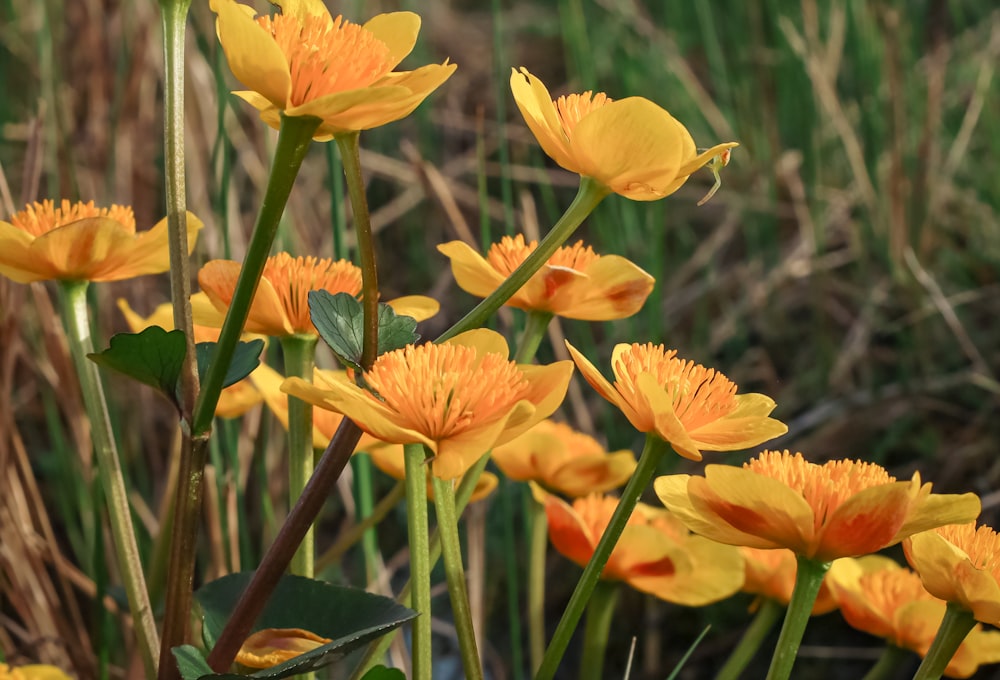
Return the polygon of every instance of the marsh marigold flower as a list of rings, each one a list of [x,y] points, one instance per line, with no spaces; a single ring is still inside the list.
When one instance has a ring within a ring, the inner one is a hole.
[[[795,554],[788,549],[775,549],[769,550],[741,547],[740,551],[745,560],[745,580],[742,588],[743,592],[760,596],[777,602],[784,606],[789,604],[796,580],[798,566]],[[837,605],[828,586],[828,575],[822,583],[812,610],[814,616],[828,613],[836,609]]]
[[[506,476],[517,481],[534,481],[547,490],[575,497],[606,491],[625,485],[637,466],[632,450],[609,452],[594,438],[575,430],[565,423],[543,420],[525,433],[503,445],[495,447],[492,452],[492,459]]]
[[[845,620],[854,628],[882,638],[897,647],[911,650],[922,656],[926,655],[936,635],[945,613],[946,603],[930,594],[923,586],[919,576],[886,557],[873,555],[856,559],[837,560],[828,572],[827,579]],[[1000,661],[1000,631],[983,631],[982,626],[976,626],[959,647],[945,671],[947,677],[966,678],[975,673],[979,666]]]
[[[561,248],[504,304],[529,311],[546,312],[566,318],[590,321],[604,321],[626,318],[640,310],[653,288],[656,279],[625,258],[614,255],[600,256],[581,241]],[[537,241],[525,242],[523,235],[506,236],[498,243],[492,244],[485,258],[462,241],[454,241],[438,246],[438,250],[450,258],[452,271],[458,285],[467,292],[478,297],[487,297],[537,248]]]
[[[236,655],[235,663],[251,668],[270,668],[318,648],[333,641],[302,629],[265,629],[254,633],[247,638]]]
[[[508,360],[509,349],[502,335],[481,328],[463,333],[442,344],[411,345],[379,356],[364,377],[370,391],[347,382],[329,384],[326,390],[292,377],[284,382],[282,390],[316,406],[340,412],[353,420],[362,429],[382,441],[399,444],[422,443],[434,452],[432,472],[441,479],[453,479],[464,473],[478,458],[495,446],[509,441],[553,413],[564,398],[573,365],[567,361],[542,366],[517,364]]]
[[[687,181],[688,176],[737,144],[733,142],[719,144],[699,153],[690,134],[684,126],[663,109],[645,98],[633,97],[615,101],[601,93],[570,94],[553,100],[545,85],[525,69],[512,71],[510,83],[514,98],[528,126],[545,152],[561,167],[600,182],[612,191],[634,200],[656,200],[671,194]]]
[[[625,581],[635,588],[671,602],[691,606],[700,606],[723,599],[738,591],[743,582],[743,561],[738,550],[691,534],[684,526],[667,512],[639,503],[631,516],[602,573],[604,579]],[[572,505],[533,486],[536,499],[545,506],[550,539],[555,549],[582,568],[588,563],[619,502],[616,497],[594,494],[573,500]]]
[[[924,586],[931,594],[945,601],[955,603],[972,612],[977,621],[1000,627],[1000,537],[995,530],[985,525],[977,528],[973,522],[943,526],[911,536],[903,545],[907,560],[919,575]]]
[[[134,215],[130,207],[114,205],[108,208],[98,208],[92,201],[72,203],[64,199],[58,206],[53,200],[30,204],[23,210],[14,214],[9,222],[0,221],[0,274],[20,283],[47,280],[112,281],[165,272],[169,269],[167,219],[163,219],[150,230],[137,233]],[[187,221],[189,250],[193,250],[197,234],[203,223],[188,212]]]
[[[916,533],[978,516],[981,504],[975,494],[953,495],[931,494],[931,483],[921,484],[919,472],[909,481],[898,481],[877,464],[848,460],[834,460],[821,465],[807,462],[800,453],[765,451],[742,466],[708,465],[703,476],[673,475],[657,478],[654,484],[657,495],[692,531],[723,543],[760,548],[787,548],[814,561],[829,562],[837,558],[871,554]]]
[[[280,15],[255,17],[253,8],[230,0],[211,0],[210,6],[217,14],[217,33],[233,73],[249,90],[234,93],[256,108],[264,122],[278,129],[281,115],[318,117],[322,122],[313,138],[326,141],[341,133],[370,129],[405,117],[453,73],[456,65],[447,63],[427,65],[412,71],[397,72],[393,70],[413,49],[420,26],[420,17],[410,12],[382,13],[361,26],[331,15],[321,0],[274,0],[283,9]]]
[[[4,663],[0,663],[0,680],[70,680],[70,676],[56,666],[41,664],[33,664],[16,667],[11,667]]]
[[[736,385],[718,371],[676,358],[676,350],[665,350],[662,345],[617,344],[612,353],[612,369],[616,379],[613,385],[578,351],[567,343],[570,353],[587,382],[604,398],[619,408],[638,431],[655,434],[672,445],[676,453],[693,460],[702,460],[701,450],[730,451],[755,446],[787,432],[787,426],[767,416],[775,409],[775,402],[765,395],[753,393],[738,395]]]
[[[268,258],[246,322],[245,331],[278,337],[300,334],[318,335],[311,320],[307,293],[316,290],[324,290],[332,294],[346,293],[357,297],[361,292],[362,277],[360,268],[349,261],[310,257],[293,257],[284,252]],[[206,263],[198,273],[199,285],[219,314],[205,314],[200,308],[195,310],[195,321],[207,325],[220,325],[233,297],[241,268],[241,263],[227,260],[214,260]],[[427,319],[437,313],[439,306],[433,299],[422,296],[407,296],[388,303],[397,314],[410,316],[419,321]]]

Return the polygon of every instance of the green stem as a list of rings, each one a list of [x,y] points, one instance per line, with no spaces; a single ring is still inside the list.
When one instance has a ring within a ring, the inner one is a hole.
[[[320,572],[338,560],[345,552],[378,524],[398,503],[405,495],[405,486],[404,482],[398,482],[372,509],[370,513],[359,522],[348,529],[339,536],[336,542],[325,551],[316,561],[316,571]],[[352,461],[362,456],[356,455],[352,457]]]
[[[313,437],[313,405],[294,397],[288,396],[289,477],[289,506],[295,505],[313,472],[314,464]],[[304,334],[281,337],[286,376],[299,378],[312,384],[315,352],[319,336]],[[314,574],[315,551],[314,530],[310,527],[291,562],[290,573],[312,578]]]
[[[830,566],[830,562],[822,562],[799,555],[797,559],[797,569],[796,582],[767,676],[767,680],[787,680],[790,676],[805,629],[810,617],[816,598],[825,575]]]
[[[965,638],[975,625],[976,621],[971,611],[955,603],[948,603],[944,617],[932,644],[914,676],[914,680],[936,680],[942,676],[949,662]]]
[[[753,620],[747,628],[740,641],[716,676],[715,680],[738,680],[749,663],[753,658],[783,612],[784,608],[780,603],[769,598],[762,598],[756,614]]]
[[[532,497],[528,499],[530,532],[530,542],[528,548],[528,608],[529,646],[532,669],[532,673],[536,672],[541,665],[545,650],[545,577],[548,542],[547,525],[547,516],[543,505]]]
[[[155,676],[160,653],[158,636],[142,568],[142,564],[136,541],[120,460],[113,434],[107,405],[97,366],[86,357],[94,351],[91,335],[86,295],[88,281],[62,281],[60,287],[71,354],[80,384],[84,404],[91,427],[91,435],[98,464],[98,471],[107,505],[119,568],[122,575],[139,648],[147,677]]]
[[[652,434],[647,434],[644,447],[635,471],[623,491],[618,505],[575,589],[546,651],[541,665],[535,676],[535,680],[549,680],[553,678],[578,622],[605,565],[642,493],[649,483],[663,454],[669,450],[669,444]]]
[[[912,653],[893,644],[887,644],[882,654],[874,666],[865,675],[862,680],[885,680],[894,676],[905,661]]]
[[[543,264],[570,238],[580,224],[609,193],[610,189],[588,177],[581,177],[581,183],[576,197],[556,224],[527,258],[501,285],[443,334],[434,341],[441,342],[463,332],[482,327],[489,318],[540,269]]]
[[[450,480],[443,480],[432,474],[435,506],[444,564],[447,587],[458,637],[464,672],[464,677],[468,680],[483,680],[483,672],[476,641],[468,595],[458,530],[458,516],[456,512],[454,483]]]
[[[361,535],[362,549],[365,567],[366,583],[370,585],[376,582],[378,575],[379,559],[377,536],[372,524],[367,521],[373,515],[373,464],[370,456],[366,454],[355,454],[351,461],[355,482],[355,492],[358,516],[360,520],[356,526],[364,525],[364,529]]]
[[[379,295],[374,247],[370,218],[360,160],[359,132],[351,132],[335,137],[340,152],[353,213],[358,255],[362,272],[363,339],[361,365],[365,370],[369,369],[377,356],[378,340],[378,303]]]
[[[619,583],[602,580],[596,585],[587,608],[587,620],[585,625],[584,644],[579,680],[600,680],[605,677],[603,673],[605,655],[612,618],[619,593]]]
[[[411,607],[419,614],[412,627],[412,664],[411,677],[415,680],[432,680],[431,632],[431,598],[430,589],[431,569],[429,557],[429,545],[427,499],[427,467],[425,450],[422,444],[409,444],[404,446],[407,519],[411,576]]]
[[[514,359],[516,363],[531,363],[536,354],[537,350],[545,336],[553,314],[548,312],[536,311],[528,311],[526,324]]]

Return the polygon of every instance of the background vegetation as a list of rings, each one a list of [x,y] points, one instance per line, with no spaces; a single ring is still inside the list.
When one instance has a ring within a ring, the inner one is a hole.
[[[362,135],[386,296],[429,292],[444,308],[422,331],[432,337],[469,308],[473,299],[458,290],[434,245],[457,238],[486,243],[508,232],[544,233],[571,199],[577,180],[544,158],[513,106],[507,83],[511,66],[525,65],[556,93],[589,89],[651,98],[688,126],[699,145],[739,140],[722,189],[706,207],[694,207],[712,181],[706,171],[665,201],[640,205],[615,196],[605,201],[579,233],[599,251],[627,255],[657,278],[657,289],[640,315],[613,325],[566,322],[556,328],[602,366],[616,341],[661,342],[728,374],[744,389],[773,396],[790,433],[774,446],[801,450],[814,461],[846,456],[879,462],[903,477],[917,469],[941,491],[975,491],[983,496],[984,520],[996,527],[999,478],[1000,284],[1000,91],[993,76],[1000,52],[1000,14],[986,2],[825,0],[734,2],[634,0],[441,0],[331,3],[353,20],[396,9],[416,10],[424,21],[414,63],[449,58],[460,66],[455,76],[408,120]],[[0,279],[0,642],[8,660],[35,659],[63,665],[88,678],[107,660],[122,673],[117,611],[90,471],[89,434],[49,287],[19,285]],[[161,50],[156,2],[0,0],[0,211],[4,217],[33,199],[62,198],[133,204],[141,229],[162,217]],[[188,206],[207,223],[195,255],[200,261],[242,253],[264,180],[273,136],[229,90],[236,86],[217,46],[209,3],[195,0],[188,29]],[[266,410],[221,426],[210,472],[202,579],[254,564],[284,511],[283,439]],[[705,623],[715,626],[682,677],[705,677],[732,646],[747,618],[745,598],[694,613],[632,595],[622,601],[610,664],[623,669],[631,636],[639,635],[632,678],[663,678]],[[514,677],[510,567],[522,544],[522,488],[505,484],[496,497],[471,511],[467,527],[473,576],[492,677]],[[157,396],[109,376],[143,544],[157,579],[163,493],[176,440],[171,411]],[[332,255],[334,226],[348,217],[334,148],[313,147],[289,205],[280,245],[294,252]],[[858,677],[875,657],[874,640],[849,631],[834,613],[808,631],[798,677]],[[143,314],[168,297],[165,276],[97,287],[98,345],[126,326],[114,303],[121,296]],[[640,445],[624,419],[578,383],[564,409],[565,417],[617,447]],[[396,517],[379,534],[385,588],[406,564],[404,528]],[[355,517],[349,479],[320,522],[320,551]],[[549,605],[557,616],[580,569],[553,554]],[[351,552],[327,576],[364,582],[361,559]],[[515,328],[521,319],[504,313],[498,327]],[[392,484],[380,475],[376,496]],[[740,462],[745,454],[710,458]]]

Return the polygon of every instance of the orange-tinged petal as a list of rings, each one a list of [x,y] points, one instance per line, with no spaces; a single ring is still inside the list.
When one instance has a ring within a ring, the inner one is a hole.
[[[680,573],[652,576],[629,576],[628,583],[639,590],[676,604],[691,607],[704,606],[731,596],[742,587],[744,579],[743,559],[737,549],[699,536],[691,536],[686,539],[682,548],[686,560],[678,559],[674,561]]]
[[[0,221],[0,274],[20,283],[29,283],[33,281],[42,280],[47,277],[38,274],[35,261],[31,253],[30,248],[33,239],[31,235],[9,223]]]
[[[377,15],[364,24],[364,28],[389,47],[391,56],[389,62],[390,68],[394,68],[407,56],[411,53],[415,45],[421,25],[421,19],[416,13],[403,11]]]
[[[599,321],[620,319],[633,315],[639,311],[652,291],[656,280],[642,269],[627,259],[616,255],[602,256],[585,269],[586,285],[562,287],[554,296],[552,307],[557,310],[572,310],[568,313],[557,311],[561,316],[588,321]],[[559,294],[564,291],[571,294],[571,300],[564,301],[559,299]]]
[[[702,457],[698,443],[690,435],[675,413],[672,397],[650,373],[639,374],[635,380],[636,394],[640,401],[636,405],[639,412],[653,414],[653,426],[646,431],[654,430],[661,438],[670,443],[673,449],[680,455],[691,460],[700,461]]]
[[[285,662],[300,655],[318,648],[333,641],[302,629],[265,629],[250,635],[241,647],[235,659],[236,663],[253,668],[269,668]]]
[[[156,274],[169,270],[168,231],[168,218],[164,218],[149,230],[136,233],[134,240],[130,246],[114,254],[101,268],[100,277],[93,280],[115,280],[148,274]],[[197,240],[197,236],[204,224],[189,211],[186,215],[186,225],[188,248],[188,253],[193,252]]]
[[[206,263],[198,273],[199,285],[220,315],[212,317],[202,317],[194,310],[196,323],[208,325],[226,313],[232,300],[241,269],[241,263],[227,260],[213,260]],[[261,278],[248,315],[245,330],[272,336],[281,336],[293,334],[294,330],[286,314],[281,300],[276,290],[266,278]]]
[[[620,451],[607,454],[603,459],[587,459],[571,460],[552,473],[545,484],[563,493],[574,497],[593,492],[603,492],[623,485],[632,475],[636,467],[636,461],[632,451]]]
[[[507,418],[483,423],[480,427],[468,429],[436,442],[428,446],[437,454],[431,462],[433,474],[442,479],[449,480],[459,478],[480,458],[490,450],[493,444],[504,433],[507,422]],[[525,408],[533,409],[529,403],[521,402]]]
[[[39,265],[38,272],[49,274],[44,278],[59,278],[85,280],[98,280],[91,278],[99,271],[100,264],[116,251],[127,248],[134,237],[123,225],[109,218],[97,217],[79,220],[52,230],[36,238],[30,246],[30,255]],[[162,254],[164,270],[169,267],[167,263],[168,255],[164,243]]]
[[[534,406],[530,413],[525,411],[523,418],[509,418],[508,423],[508,431],[499,443],[504,443],[526,431],[540,421],[551,416],[564,400],[573,371],[573,363],[569,361],[561,361],[546,365],[519,365],[519,369],[528,383],[528,390],[523,398]]]
[[[387,302],[397,315],[408,316],[413,318],[419,322],[430,318],[437,314],[440,309],[440,304],[432,298],[426,296],[416,295],[411,295],[398,298]]]
[[[548,533],[553,546],[563,555],[578,565],[586,565],[591,557],[597,542],[601,536],[593,536],[591,530],[566,502],[554,496],[548,496],[544,505],[548,523]]]
[[[862,490],[846,500],[827,517],[818,537],[818,543],[812,556],[823,561],[828,561],[838,557],[858,556],[873,553],[891,544],[910,511],[914,490],[912,483],[907,481],[883,485]]]
[[[567,341],[566,345],[575,364],[587,382],[599,395],[619,408],[634,427],[642,431],[648,431],[648,426],[652,424],[649,419],[641,416],[618,392],[593,364],[581,353]],[[629,346],[624,344],[618,344],[613,351],[612,366],[616,365],[615,356],[621,351]]]
[[[286,106],[291,92],[292,82],[287,59],[268,31],[256,22],[252,16],[233,0],[211,0],[211,9],[217,13],[217,33],[231,69],[239,81],[265,98],[280,109]]]
[[[691,436],[704,447],[720,451],[739,450],[753,447],[787,433],[787,426],[779,421],[767,417],[774,409],[776,405],[773,399],[763,394],[749,393],[736,395],[737,407],[729,416],[708,423],[692,430]]]
[[[778,547],[771,541],[746,533],[735,528],[713,511],[705,513],[700,502],[696,505],[694,498],[688,491],[689,485],[694,478],[689,475],[671,475],[660,477],[654,480],[654,489],[663,504],[675,516],[682,521],[687,528],[693,532],[724,544],[769,549]]]
[[[1000,624],[1000,586],[997,579],[997,559],[994,552],[997,538],[988,527],[969,530],[959,524],[916,534],[904,541],[904,548],[908,561],[919,574],[925,588],[933,595],[949,602],[956,603],[971,611],[977,620],[995,626]],[[968,550],[975,554],[975,562],[971,560]],[[984,547],[990,550],[989,555],[982,551]],[[956,539],[965,545],[960,546],[955,544]],[[968,531],[969,535],[963,536],[963,531]]]

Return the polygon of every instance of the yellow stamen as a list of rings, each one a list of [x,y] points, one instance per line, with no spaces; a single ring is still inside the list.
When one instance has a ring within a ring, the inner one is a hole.
[[[97,208],[93,201],[72,203],[64,198],[57,209],[54,201],[48,200],[27,205],[25,209],[14,214],[9,222],[14,226],[37,237],[55,229],[83,219],[99,217],[105,217],[120,223],[129,233],[135,233],[135,220],[132,208],[125,206],[113,205],[108,208]]]
[[[263,275],[271,284],[281,300],[284,310],[296,332],[313,332],[308,303],[308,292],[316,290],[325,290],[334,294],[342,292],[357,296],[361,291],[362,281],[361,270],[348,260],[333,260],[328,258],[302,257],[292,258],[288,253],[279,253],[278,255],[268,258]]]
[[[1000,582],[1000,534],[986,525],[975,528],[974,522],[969,524],[951,525],[941,527],[936,530],[940,535],[965,553],[976,568],[991,572]]]
[[[501,355],[492,353],[479,356],[475,348],[466,346],[425,344],[420,346],[411,346],[381,355],[364,379],[385,405],[399,414],[407,427],[438,442],[467,430],[479,423],[492,421],[528,395],[529,384],[515,363]]]
[[[486,259],[496,271],[506,276],[510,275],[537,247],[537,241],[526,242],[523,235],[519,234],[514,237],[504,236],[500,242],[492,245],[487,254]],[[547,261],[548,265],[583,271],[593,262],[600,258],[589,246],[585,246],[581,240],[572,245],[559,248]]]
[[[271,34],[288,61],[292,84],[289,103],[294,106],[331,94],[367,87],[391,71],[393,66],[389,47],[362,26],[346,21],[340,16],[332,20],[326,14],[310,16],[303,21],[292,15],[261,16],[257,18],[258,23]]]
[[[567,137],[572,137],[573,129],[584,116],[597,109],[613,101],[603,93],[593,94],[591,90],[580,94],[571,94],[560,97],[553,102],[560,120],[563,130]]]

